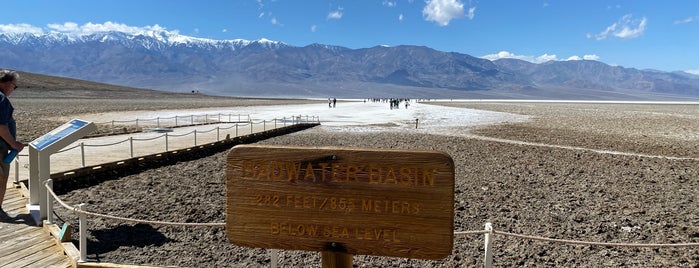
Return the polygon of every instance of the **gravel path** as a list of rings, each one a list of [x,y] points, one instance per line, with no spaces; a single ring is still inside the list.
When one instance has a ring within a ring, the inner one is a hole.
[[[345,131],[321,127],[267,140],[263,144],[310,146],[335,146],[439,150],[448,153],[454,160],[456,167],[455,214],[455,231],[482,230],[485,222],[492,222],[495,230],[551,238],[620,243],[699,243],[699,135],[699,105],[572,104],[494,103],[451,103],[447,105],[530,115],[530,121],[473,128],[456,127],[439,135],[393,128],[370,132]],[[209,157],[150,170],[61,195],[69,204],[88,203],[88,210],[141,219],[186,222],[223,222],[225,218],[225,151]],[[268,250],[236,247],[227,241],[224,228],[208,227],[187,228],[124,223],[101,219],[90,219],[88,257],[102,261],[129,264],[169,265],[192,267],[243,267],[270,266]],[[699,248],[635,248],[567,245],[496,236],[494,244],[494,264],[498,266],[538,266],[589,267],[612,266],[648,267],[697,267],[699,263]],[[478,267],[483,263],[483,235],[456,236],[453,253],[443,260],[432,261],[372,256],[353,256],[356,267]],[[320,266],[320,256],[317,252],[280,251],[280,264],[285,267]],[[77,227],[77,216],[59,208],[57,214]],[[598,152],[593,150],[621,152],[625,154]]]

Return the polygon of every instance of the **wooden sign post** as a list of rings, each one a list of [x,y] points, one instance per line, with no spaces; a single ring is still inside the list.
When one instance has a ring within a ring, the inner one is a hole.
[[[230,150],[227,160],[226,177],[226,233],[229,240],[236,245],[249,247],[315,251],[323,252],[323,265],[351,264],[353,254],[429,259],[441,259],[451,254],[453,243],[454,191],[454,166],[452,158],[445,153],[432,151],[382,150],[329,147],[308,148],[304,147],[240,145]]]

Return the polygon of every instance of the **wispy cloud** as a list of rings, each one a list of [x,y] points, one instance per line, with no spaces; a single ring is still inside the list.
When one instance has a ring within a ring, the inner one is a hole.
[[[327,15],[327,19],[341,19],[343,15],[343,13],[342,8],[338,8],[340,9],[331,12]]]
[[[476,7],[471,7],[473,8],[469,8],[469,10],[467,16],[471,21],[475,16],[475,13]]]
[[[455,19],[459,19],[464,17],[464,5],[461,1],[457,0],[427,0],[424,8],[422,12],[424,17],[426,21],[431,21],[436,23],[441,26],[447,26],[451,20]],[[475,12],[475,7],[471,7],[468,14],[469,19],[473,19]]]
[[[404,15],[403,14],[399,14],[398,19],[398,20],[402,22],[404,19]]]
[[[389,7],[394,7],[398,4],[397,3],[396,1],[390,1],[384,0],[386,1],[383,1],[382,5]]]
[[[312,25],[310,28],[311,32],[316,32],[318,27],[316,26],[318,25]]]
[[[695,21],[699,21],[699,16],[692,16],[694,17],[689,17],[684,19],[675,21],[674,23],[675,25],[680,24],[685,24],[695,22]]]
[[[504,59],[509,58],[522,60],[534,63],[542,63],[550,61],[563,61],[586,60],[599,60],[599,56],[592,54],[585,55],[581,57],[576,55],[567,58],[563,60],[558,59],[557,55],[553,54],[544,54],[539,56],[519,55],[506,51],[501,51],[495,54],[490,54],[480,57],[492,61],[500,59]]]
[[[699,75],[699,69],[697,70],[685,70],[684,72],[695,75]]]
[[[630,39],[637,38],[643,35],[646,29],[647,25],[647,21],[646,17],[639,19],[634,19],[631,14],[627,14],[598,34],[586,34],[589,39],[593,38],[597,40],[603,40],[608,38],[613,37],[624,39]]]

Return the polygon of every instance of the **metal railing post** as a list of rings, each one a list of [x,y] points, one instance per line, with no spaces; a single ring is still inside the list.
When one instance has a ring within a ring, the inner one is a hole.
[[[194,146],[197,146],[197,130],[195,129],[193,133],[194,133]]]
[[[111,122],[111,133],[114,134],[115,130],[114,121],[113,119]]]
[[[140,128],[139,127],[139,121],[138,117],[135,121],[136,129]]]
[[[176,114],[175,119],[175,127],[179,126],[178,125],[178,117]]]
[[[266,120],[263,120],[263,131],[266,131]]]
[[[133,158],[134,156],[133,138],[134,137],[129,137],[130,149],[130,157]]]
[[[168,133],[165,133],[165,151],[167,152],[169,151],[168,142]]]
[[[250,134],[254,133],[253,132],[253,123],[250,119],[249,124],[250,122]]]
[[[238,123],[235,123],[235,137],[238,137]]]
[[[220,127],[218,126],[217,125],[216,130],[217,140],[215,141],[220,141]]]
[[[82,166],[80,167],[84,167],[86,166],[85,159],[84,142],[82,142],[80,143],[81,155],[81,164]]]
[[[158,127],[159,129],[160,125],[160,118],[158,117],[156,117],[156,127]]]
[[[82,203],[78,206],[79,212],[79,247],[80,255],[79,262],[87,262],[87,224],[86,220],[87,220],[86,214],[82,213],[86,204]]]
[[[194,122],[193,115],[190,115],[190,124],[194,125]]]
[[[46,212],[48,225],[49,224],[53,224],[53,202],[51,192],[53,188],[53,180],[49,178],[46,182],[47,202]]]
[[[14,173],[15,176],[14,183],[17,184],[19,183],[19,163],[18,158],[19,160],[19,154],[16,159],[14,159],[15,172]]]
[[[485,234],[485,252],[484,267],[487,268],[491,268],[492,266],[492,235],[492,224],[488,221],[485,225],[485,230],[489,232]]]

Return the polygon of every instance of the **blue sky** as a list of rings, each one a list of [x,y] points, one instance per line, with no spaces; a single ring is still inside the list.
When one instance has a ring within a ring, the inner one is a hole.
[[[0,32],[19,31],[23,29],[40,32],[61,31],[90,31],[96,29],[162,29],[190,36],[215,39],[242,39],[255,40],[264,38],[298,46],[316,43],[342,46],[352,48],[365,48],[380,45],[421,45],[448,52],[457,52],[490,59],[510,57],[532,61],[589,59],[626,67],[667,71],[686,71],[699,74],[699,0],[677,0],[665,1],[643,0],[612,1],[592,0],[579,1],[567,0],[295,0],[205,0],[196,2],[180,0],[83,0],[67,1],[33,0],[4,0],[4,12],[0,19]]]

